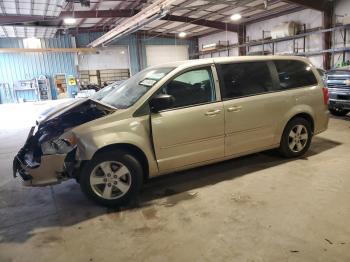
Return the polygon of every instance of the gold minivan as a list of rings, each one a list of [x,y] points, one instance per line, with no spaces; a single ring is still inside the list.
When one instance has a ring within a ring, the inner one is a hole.
[[[74,100],[55,108],[40,118],[30,132],[27,141],[15,158],[13,164],[14,176],[19,175],[27,186],[43,186],[74,178],[80,183],[82,191],[89,197],[103,205],[112,206],[123,204],[136,195],[145,179],[169,173],[225,160],[277,147],[284,157],[299,157],[308,150],[313,136],[327,129],[328,121],[328,94],[323,82],[315,67],[306,59],[298,57],[280,56],[263,56],[261,57],[238,57],[216,58],[176,62],[145,69],[113,89],[99,100],[93,98]]]

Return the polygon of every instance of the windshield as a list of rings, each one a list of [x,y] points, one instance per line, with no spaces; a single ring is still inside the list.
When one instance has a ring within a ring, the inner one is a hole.
[[[131,106],[135,103],[149,90],[160,80],[175,68],[150,68],[142,71],[136,74],[128,80],[124,82],[117,88],[107,95],[102,98],[101,102],[108,104],[119,109],[123,109],[127,108]]]
[[[112,91],[117,89],[124,81],[117,81],[103,88],[97,92],[92,95],[91,98],[95,100],[100,100],[107,95],[112,92]]]

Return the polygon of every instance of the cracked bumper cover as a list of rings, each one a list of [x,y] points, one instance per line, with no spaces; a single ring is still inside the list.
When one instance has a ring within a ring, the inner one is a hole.
[[[61,175],[64,169],[66,154],[62,154],[42,155],[40,163],[34,162],[30,160],[25,158],[26,146],[33,135],[35,127],[32,127],[29,132],[28,136],[24,145],[15,157],[13,161],[13,176],[17,178],[17,175],[22,178],[23,185],[28,186],[43,186],[52,184],[56,184],[60,182]]]
[[[13,174],[15,178],[18,174],[22,178],[24,186],[43,186],[55,184],[62,182],[62,174],[65,170],[65,162],[66,154],[55,154],[53,155],[43,155],[41,158],[41,164],[34,167],[22,160],[17,156],[13,159]]]

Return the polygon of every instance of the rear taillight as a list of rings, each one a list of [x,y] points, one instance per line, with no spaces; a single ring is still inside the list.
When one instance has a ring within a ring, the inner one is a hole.
[[[323,94],[323,98],[325,106],[326,105],[328,105],[329,97],[329,95],[328,88],[324,87],[322,88]]]

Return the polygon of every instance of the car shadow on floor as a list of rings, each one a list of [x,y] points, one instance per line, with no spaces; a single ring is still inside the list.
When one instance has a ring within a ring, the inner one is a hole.
[[[174,206],[180,202],[194,199],[196,189],[233,179],[295,160],[280,157],[276,151],[271,150],[219,163],[201,167],[152,179],[146,182],[139,197],[128,206],[117,208],[107,208],[99,206],[88,200],[81,192],[78,184],[73,181],[68,181],[57,186],[42,188],[25,188],[18,186],[1,188],[0,199],[0,243],[7,242],[24,242],[34,236],[39,229],[57,227],[73,226],[81,222],[107,214],[113,214],[115,218],[122,212],[152,206],[159,200],[164,198],[168,207]],[[340,145],[340,143],[320,137],[315,137],[310,149],[304,157],[300,158],[304,160]]]
[[[349,113],[345,116],[337,116],[331,115],[330,117],[334,119],[341,120],[350,121],[350,113]]]
[[[158,196],[168,196],[190,191],[202,187],[219,183],[226,180],[231,180],[246,175],[286,163],[300,159],[304,160],[340,145],[341,143],[323,138],[315,137],[309,150],[304,156],[297,159],[287,159],[282,157],[277,150],[270,150],[234,159],[189,170],[171,174],[152,179],[145,186],[138,203],[141,207]]]

